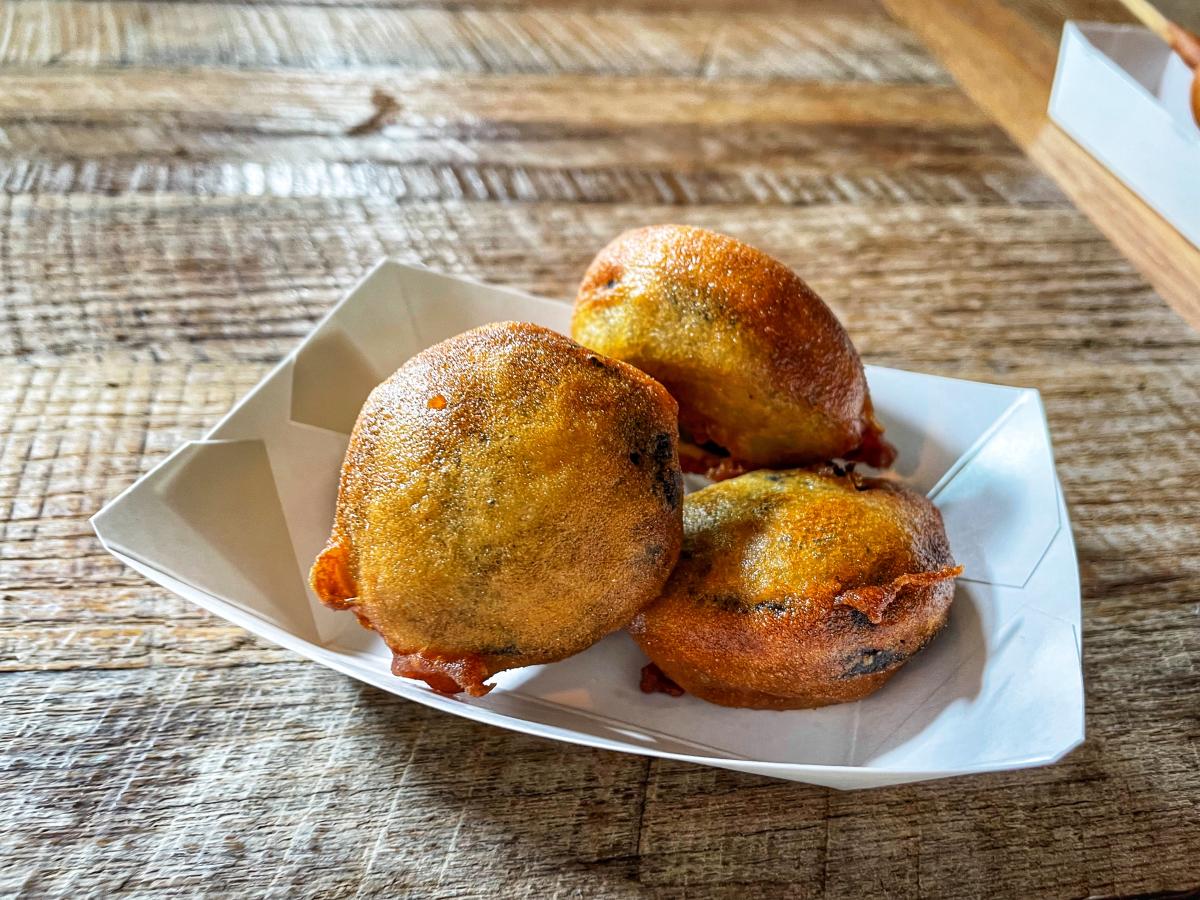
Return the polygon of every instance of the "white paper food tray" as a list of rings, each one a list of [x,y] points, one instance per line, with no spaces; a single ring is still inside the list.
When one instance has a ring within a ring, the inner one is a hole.
[[[186,444],[93,517],[93,526],[107,549],[143,575],[233,623],[349,676],[443,711],[526,733],[600,748],[665,757],[840,788],[866,787],[1051,763],[1082,741],[1084,732],[1079,583],[1072,537],[1055,472],[1040,397],[1033,391],[868,367],[874,404],[900,454],[896,475],[933,498],[943,512],[955,557],[965,566],[947,629],[877,694],[859,703],[789,712],[739,710],[639,691],[640,650],[623,632],[566,661],[500,673],[485,698],[446,697],[389,673],[390,655],[378,637],[360,627],[353,615],[324,608],[307,587],[307,570],[329,533],[341,460],[356,413],[371,388],[418,350],[489,321],[522,319],[567,332],[570,306],[386,261],[365,278],[205,439]]]
[[[1066,22],[1049,108],[1050,118],[1194,244],[1200,248],[1200,132],[1191,113],[1190,94],[1193,73],[1178,55],[1153,33],[1137,26]]]

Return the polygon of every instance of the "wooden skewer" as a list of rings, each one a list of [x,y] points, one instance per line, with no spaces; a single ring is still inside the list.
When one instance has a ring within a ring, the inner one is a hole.
[[[1200,37],[1168,19],[1147,0],[1120,0],[1127,10],[1135,16],[1140,22],[1157,35],[1177,52],[1192,69],[1200,69]]]
[[[1172,43],[1173,36],[1171,28],[1172,24],[1162,13],[1147,0],[1121,0],[1122,4],[1144,25],[1168,44]]]
[[[1200,37],[1168,19],[1147,0],[1121,0],[1122,4],[1140,21],[1169,45],[1195,72],[1191,93],[1191,106],[1194,120],[1200,127]]]
[[[1173,37],[1169,42],[1172,47],[1184,60],[1189,66],[1198,72],[1200,78],[1200,37],[1173,22],[1169,23]]]

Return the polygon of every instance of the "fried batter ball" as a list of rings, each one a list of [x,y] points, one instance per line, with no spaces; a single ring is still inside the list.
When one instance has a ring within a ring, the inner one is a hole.
[[[554,332],[532,324],[502,322],[470,331],[420,352],[372,392],[359,415],[343,465],[333,535],[313,566],[310,583],[329,607],[354,610],[363,625],[377,631],[395,654],[393,673],[423,680],[439,692],[481,695],[491,689],[482,682],[499,670],[563,659],[620,628],[659,593],[677,559],[682,537],[682,477],[677,459],[676,403],[661,385],[630,365],[603,357]]]
[[[884,480],[864,478],[827,466],[821,470],[758,471],[709,486],[685,498],[685,539],[680,561],[660,598],[635,618],[629,629],[653,663],[643,672],[643,690],[687,691],[711,702],[727,706],[775,709],[808,708],[861,699],[876,690],[945,625],[954,592],[953,577],[961,573],[951,556],[940,513],[926,498]]]
[[[684,469],[722,478],[755,468],[781,468],[823,462],[836,458],[855,459],[880,468],[890,465],[895,455],[875,420],[862,364],[846,332],[825,303],[787,266],[733,238],[695,227],[666,225],[627,231],[602,250],[586,272],[575,302],[571,335],[583,345],[641,368],[661,382],[678,401],[685,442],[680,451]]]

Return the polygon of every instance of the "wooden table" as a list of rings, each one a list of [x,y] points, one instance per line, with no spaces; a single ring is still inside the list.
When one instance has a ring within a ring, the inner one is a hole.
[[[511,896],[1109,896],[1200,885],[1200,488],[1200,339],[1045,175],[960,89],[918,38],[871,0],[776,2],[611,0],[598,10],[574,0],[269,4],[8,1],[0,6],[0,638],[0,894],[89,896],[127,891],[266,895]],[[794,264],[836,309],[869,362],[1039,388],[1046,402],[1083,571],[1088,742],[1055,767],[854,794],[540,741],[447,716],[358,684],[251,637],[151,585],[101,552],[86,518],[174,447],[212,424],[374,260],[384,255],[566,298],[594,251],[622,228],[660,221],[694,222],[737,234]],[[1113,15],[1097,0],[1012,0],[1006,11],[1050,35],[1065,14]],[[936,26],[888,3],[936,46]]]

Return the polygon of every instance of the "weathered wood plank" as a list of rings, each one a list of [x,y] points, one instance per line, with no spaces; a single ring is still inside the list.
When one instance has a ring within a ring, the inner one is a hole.
[[[792,169],[819,176],[872,169],[883,175],[893,171],[923,170],[948,177],[996,171],[1023,172],[1057,192],[1000,130],[988,124],[927,126],[846,121],[789,126],[763,122],[716,130],[693,123],[614,123],[523,122],[483,119],[470,121],[414,124],[390,123],[375,133],[354,135],[260,134],[233,130],[234,120],[205,128],[181,121],[174,109],[159,117],[143,113],[137,123],[96,129],[85,122],[6,122],[4,161],[12,172],[23,159],[30,165],[60,162],[190,162],[251,160],[260,163],[352,163],[520,165],[548,169],[555,166],[587,168],[672,167],[684,173],[710,167],[729,172],[755,168]],[[70,189],[88,193],[95,188],[82,179]],[[9,191],[35,192],[8,181]]]
[[[767,123],[778,126],[850,123],[881,126],[923,128],[987,126],[989,121],[955,89],[941,85],[901,85],[860,82],[810,84],[658,77],[512,75],[501,78],[482,76],[400,75],[385,71],[340,73],[212,71],[202,79],[181,71],[136,69],[99,72],[45,70],[32,74],[0,69],[0,127],[30,123],[85,123],[97,126],[143,125],[148,117],[174,117],[179,126],[281,134],[345,135],[373,117],[380,103],[397,109],[380,126],[455,127],[484,121],[586,127],[689,124],[728,128]]]
[[[284,5],[298,7],[312,6],[387,9],[504,10],[595,10],[595,0],[288,0]],[[806,0],[799,10],[794,0],[759,0],[755,4],[755,11],[778,13],[784,12],[823,15],[835,14],[865,16],[879,16],[879,0]],[[604,5],[606,9],[648,12],[678,12],[697,11],[746,12],[744,0],[612,0]],[[280,6],[279,0],[145,0],[178,6],[226,4],[256,6]],[[85,2],[106,3],[110,0],[81,0]]]
[[[961,357],[966,334],[973,354],[999,378],[1023,362],[1060,360],[1067,353],[1078,363],[1177,361],[1200,345],[1200,337],[1157,300],[1113,249],[1074,211],[1051,208],[812,206],[769,216],[755,206],[686,207],[412,202],[215,198],[199,205],[188,196],[8,198],[0,197],[0,233],[13,286],[0,296],[0,354],[43,358],[123,346],[144,359],[191,361],[214,359],[271,360],[279,357],[319,314],[381,256],[390,255],[552,296],[569,297],[595,250],[625,228],[663,220],[702,224],[741,236],[795,265],[842,314],[866,355],[884,364],[927,369]]]
[[[900,82],[945,81],[944,73],[904,29],[896,25],[875,4],[840,11],[827,4],[812,12],[797,4],[786,12],[760,12],[751,7],[722,11],[598,8],[477,8],[235,5],[11,0],[0,8],[0,66],[225,66],[243,68],[285,67],[324,70],[370,66],[422,71],[493,73],[618,73],[628,75],[662,74],[828,81],[869,80]]]
[[[999,132],[948,88],[867,84],[766,86],[750,83],[662,79],[651,98],[638,96],[645,79],[515,77],[500,79],[329,77],[273,73],[209,73],[205,85],[225,81],[235,100],[214,104],[211,93],[181,74],[138,72],[0,75],[0,116],[9,158],[0,161],[0,188],[10,193],[154,192],[367,198],[649,203],[1062,203],[1062,197]],[[749,115],[743,104],[768,101],[776,108]],[[714,120],[741,117],[736,127],[713,128]]]
[[[394,200],[398,202],[467,200],[506,203],[572,203],[696,205],[747,204],[798,206],[845,204],[880,206],[926,205],[1063,206],[1066,201],[1052,185],[1022,164],[991,163],[982,171],[943,172],[935,166],[849,168],[837,174],[813,171],[813,166],[781,164],[758,169],[680,168],[631,165],[604,167],[462,162],[287,161],[158,159],[139,157],[119,160],[16,158],[0,162],[0,191],[15,195],[123,195],[202,194],[206,196]]]
[[[7,732],[3,755],[2,821],[8,825],[20,802],[24,830],[0,829],[0,891],[11,896],[92,895],[162,893],[264,893],[273,896],[517,896],[530,889],[541,895],[628,896],[633,885],[641,787],[648,760],[521,737],[459,720],[447,729],[444,715],[375,691],[310,665],[296,663],[210,673],[189,669],[77,675],[9,675],[4,715],[32,727]]]

